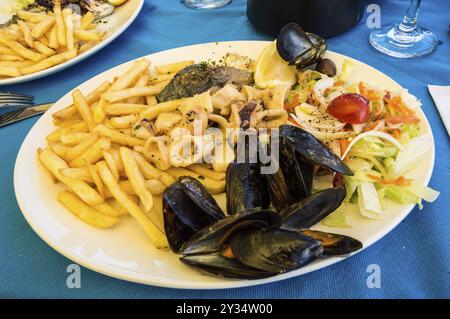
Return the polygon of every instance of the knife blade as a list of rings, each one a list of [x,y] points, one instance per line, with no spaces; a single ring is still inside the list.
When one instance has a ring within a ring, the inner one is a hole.
[[[4,113],[0,115],[0,127],[8,125],[28,118],[45,113],[54,103],[44,103],[46,104],[41,104],[25,108],[18,109],[8,112]]]

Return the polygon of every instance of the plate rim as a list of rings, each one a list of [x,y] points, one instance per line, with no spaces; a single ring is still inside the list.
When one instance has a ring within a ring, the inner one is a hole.
[[[10,85],[25,83],[55,74],[66,69],[87,59],[101,50],[111,43],[131,26],[131,24],[135,21],[139,14],[142,10],[145,0],[135,0],[139,2],[135,11],[125,23],[120,26],[117,30],[104,40],[102,41],[91,49],[86,51],[72,59],[44,70],[22,76],[10,78],[0,79],[0,87]]]
[[[334,257],[325,259],[318,265],[311,265],[312,267],[306,271],[302,268],[286,273],[262,279],[250,280],[229,280],[221,282],[193,282],[180,284],[177,280],[173,279],[168,280],[167,277],[162,277],[154,276],[150,278],[146,275],[141,274],[107,264],[103,264],[99,266],[90,262],[88,258],[71,252],[64,249],[47,237],[44,231],[34,224],[32,219],[20,197],[20,190],[18,184],[18,177],[24,150],[24,146],[43,117],[41,117],[33,126],[27,134],[21,145],[15,161],[13,179],[15,196],[22,214],[27,222],[33,230],[43,241],[57,252],[72,261],[86,268],[96,272],[113,278],[136,283],[161,287],[179,289],[206,290],[241,288],[246,287],[266,284],[300,276],[329,266],[344,260],[363,251],[383,238],[401,223],[411,212],[414,208],[416,204],[405,205],[404,208],[405,213],[398,215],[391,223],[392,227],[385,227],[383,231],[367,238],[368,243],[360,250],[344,257]],[[73,91],[87,82],[91,81],[114,69],[120,69],[125,65],[141,58],[145,58],[154,54],[158,54],[183,49],[195,49],[195,47],[204,47],[210,45],[217,44],[217,42],[209,42],[179,47],[161,51],[155,52],[133,59],[112,67],[92,77],[80,84],[70,90],[55,103],[55,105]],[[435,142],[433,132],[430,124],[421,106],[419,110],[422,118],[426,120],[425,125],[432,143],[431,165],[429,166],[424,179],[425,184],[428,185],[430,181],[434,170],[435,162]],[[399,83],[384,73],[365,63],[340,53],[330,50],[326,51],[340,56],[346,59],[353,60],[374,71],[380,73],[385,77],[395,83],[399,88],[404,89]],[[234,45],[253,43],[264,43],[268,44],[272,41],[244,40],[238,41],[223,41],[218,43],[224,45]],[[47,112],[52,113],[53,105]]]

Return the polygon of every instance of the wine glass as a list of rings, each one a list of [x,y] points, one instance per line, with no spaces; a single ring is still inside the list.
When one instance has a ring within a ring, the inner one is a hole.
[[[410,5],[400,24],[392,24],[372,31],[370,35],[370,42],[374,48],[383,53],[392,56],[400,58],[407,58],[420,57],[429,54],[437,47],[438,41],[433,32],[423,27],[418,26],[417,23],[418,14],[421,0],[410,0]]]
[[[226,5],[232,1],[230,0],[182,0],[183,3],[188,7],[196,9],[210,9],[222,7]]]

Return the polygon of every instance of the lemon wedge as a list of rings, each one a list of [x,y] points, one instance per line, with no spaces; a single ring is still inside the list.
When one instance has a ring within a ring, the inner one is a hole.
[[[276,42],[274,41],[263,50],[256,62],[254,77],[256,85],[261,88],[267,88],[284,85],[293,86],[296,82],[296,66],[291,66],[279,56],[276,47]]]
[[[127,1],[129,0],[108,0],[109,3],[115,6],[117,6],[121,5]]]

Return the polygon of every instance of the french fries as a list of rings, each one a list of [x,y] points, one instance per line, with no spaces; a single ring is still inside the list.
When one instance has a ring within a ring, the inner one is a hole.
[[[142,173],[146,179],[155,179],[159,177],[161,175],[159,171],[148,162],[144,157],[144,156],[137,152],[133,151],[132,155],[134,159],[138,165]]]
[[[81,90],[75,90],[72,94],[74,106],[78,111],[82,118],[85,122],[88,127],[89,131],[91,131],[94,129],[95,125],[91,111],[84,97],[80,91]]]
[[[94,21],[95,17],[93,13],[89,11],[81,18],[80,27],[80,28],[84,30],[88,28],[91,24]]]
[[[33,65],[27,67],[23,67],[19,70],[24,74],[28,74],[33,73],[50,68],[51,67],[69,60],[74,58],[75,57],[77,53],[77,49],[75,47],[74,49],[55,55],[54,55],[39,62]],[[40,56],[44,56],[45,55],[39,54]]]
[[[163,74],[176,73],[186,67],[195,63],[191,60],[188,61],[182,61],[170,64],[158,66],[155,67],[156,72],[160,74]]]
[[[178,178],[184,176],[190,176],[196,178],[199,182],[203,184],[208,191],[209,192],[214,195],[215,194],[221,193],[225,191],[225,180],[219,180],[221,181],[216,180],[203,176],[184,168],[178,167],[170,167],[166,172],[174,178]]]
[[[57,36],[58,42],[60,46],[66,46],[65,29],[64,18],[63,20],[61,5],[61,1],[59,0],[55,0],[55,5],[53,11],[55,15],[57,32]]]
[[[79,167],[81,168],[63,168],[58,171],[64,176],[85,181],[86,182],[94,185],[94,181],[88,169],[84,167]]]
[[[133,63],[122,75],[102,83],[88,94],[77,89],[72,92],[72,104],[53,114],[53,121],[57,128],[47,136],[49,147],[39,151],[38,157],[51,176],[66,186],[67,190],[59,194],[58,200],[81,220],[95,227],[107,228],[119,223],[122,215],[130,214],[139,224],[157,248],[166,248],[168,244],[164,233],[162,193],[181,176],[191,176],[198,179],[210,194],[222,194],[225,189],[225,170],[215,170],[214,164],[192,164],[184,168],[171,166],[169,162],[163,165],[165,151],[169,151],[171,137],[164,129],[171,126],[164,123],[157,124],[155,120],[164,121],[165,116],[159,117],[162,113],[174,113],[185,114],[183,110],[196,107],[199,100],[193,101],[188,98],[158,103],[156,97],[178,70],[194,62],[188,61],[156,67],[156,72],[165,72],[158,75],[149,68],[151,63],[146,59],[140,59]],[[33,15],[36,22],[31,31],[46,27],[46,32],[42,31],[48,42],[34,39],[34,49],[44,56],[48,54],[50,58],[66,53],[71,40],[67,32],[73,32],[74,51],[77,45],[77,35],[90,33],[91,16],[82,19],[76,26],[64,22],[64,31],[65,45],[58,44],[63,53],[53,54],[48,50],[55,50],[51,44],[58,31],[57,16],[61,15],[63,22],[72,15],[65,11],[55,13],[53,23]],[[3,45],[0,38],[0,54],[23,57],[8,45]],[[6,65],[21,70],[34,67],[49,58],[45,57],[39,62],[28,66]],[[177,124],[181,128],[189,122],[189,118],[183,118]],[[9,63],[26,62],[16,60]],[[159,149],[154,151],[153,146]]]
[[[225,178],[226,174],[221,172],[217,172],[211,169],[210,169],[203,164],[193,164],[189,166],[188,165],[187,169],[202,176],[210,178],[218,181],[222,181],[226,179]]]
[[[150,65],[150,61],[146,59],[141,59],[134,63],[134,64],[127,72],[116,80],[109,90],[110,92],[123,90],[129,87],[132,83],[136,82],[137,79],[144,70],[148,69]]]
[[[42,21],[35,25],[35,26],[31,32],[31,36],[36,39],[38,39],[42,37],[46,32],[52,28],[55,23],[55,19],[53,18],[49,18],[47,19]]]
[[[104,197],[105,197],[105,189],[103,183],[98,174],[96,167],[94,166],[85,159],[86,166],[88,171],[98,190],[100,194]]]
[[[106,215],[101,213],[85,203],[74,194],[67,191],[62,191],[58,196],[58,200],[76,216],[85,222],[95,227],[102,228],[108,228],[113,226],[118,223],[118,218]]]
[[[119,181],[120,177],[120,176],[117,163],[116,162],[116,161],[111,153],[106,150],[103,150],[103,156],[111,172],[116,180],[117,181]]]
[[[160,93],[169,82],[170,81],[164,81],[151,86],[141,87],[137,87],[129,88],[117,91],[112,91],[104,93],[102,96],[106,101],[111,102],[115,102],[124,100],[135,97],[143,97],[151,95],[156,95]]]
[[[34,43],[33,38],[31,34],[31,31],[29,27],[26,23],[21,20],[18,20],[18,24],[21,31],[22,31],[24,40],[28,46],[32,48],[34,47]]]
[[[99,138],[99,134],[95,133],[86,138],[85,140],[74,147],[68,150],[64,157],[69,162],[80,156],[89,149],[97,142]]]
[[[65,38],[66,46],[67,50],[71,50],[75,47],[74,40],[74,32],[73,21],[72,10],[68,9],[64,9],[62,14],[63,14],[64,25],[65,29]],[[97,40],[100,41],[100,40],[101,39]]]
[[[108,89],[111,85],[111,83],[107,81],[105,81],[98,87],[93,91],[85,97],[85,99],[88,104],[92,104],[96,102],[100,99],[100,95]],[[67,119],[77,114],[77,110],[75,106],[71,105],[51,115],[55,118]]]
[[[134,113],[136,114],[132,114],[118,117],[112,117],[110,120],[110,124],[114,127],[120,129],[129,128],[133,126],[137,120],[138,118],[138,114]]]
[[[132,155],[132,151],[126,147],[121,147],[119,150],[126,174],[130,181],[132,187],[134,191],[140,199],[146,211],[150,211],[153,205],[153,199],[151,194],[146,186],[145,180],[137,164]]]
[[[71,145],[75,145],[80,143],[91,135],[91,134],[83,132],[75,132],[73,133],[69,133],[61,135],[60,139],[62,144]]]
[[[22,9],[17,12],[17,21],[6,26],[0,30],[0,77],[17,77],[41,71],[65,62],[88,50],[103,39],[104,33],[97,30],[97,24],[93,23],[94,16],[90,11],[81,17],[80,21],[76,21],[76,14],[69,8],[62,9],[60,0],[54,2],[53,12],[30,12]],[[12,64],[11,62],[22,62]]]
[[[139,113],[147,109],[148,105],[143,104],[121,103],[115,103],[113,104],[108,104],[105,108],[105,113],[109,115],[126,115]]]
[[[133,147],[133,146],[138,145],[143,146],[145,142],[145,141],[140,139],[120,132],[107,127],[108,126],[101,124],[103,125],[99,125],[94,129],[102,136],[107,137],[111,139],[111,141],[120,144]]]
[[[76,194],[86,203],[90,205],[95,205],[103,203],[104,199],[96,190],[89,186],[86,182],[68,177],[62,175],[59,171],[60,170],[68,167],[65,161],[55,154],[50,149],[46,148],[46,149],[38,151],[38,156],[41,163],[54,175],[56,179],[60,181]]]
[[[73,30],[73,36],[79,40],[86,41],[92,41],[97,42],[101,41],[102,35],[102,33],[98,32],[84,30],[80,29],[75,29],[77,30]]]
[[[26,59],[31,60],[36,62],[42,60],[45,56],[39,53],[37,53],[25,47],[20,43],[16,41],[12,40],[1,34],[0,35],[0,43],[5,45],[11,49],[19,55]]]
[[[85,165],[85,160],[92,164],[96,162],[103,157],[103,150],[105,149],[109,149],[111,145],[111,143],[110,139],[106,138],[102,137],[104,138],[101,138],[97,141],[83,153],[69,163],[70,167],[80,167]]]
[[[137,221],[146,233],[151,239],[157,248],[166,248],[168,245],[166,236],[151,222],[145,214],[139,207],[136,203],[135,203],[120,189],[119,185],[115,180],[112,174],[109,170],[107,165],[105,161],[101,161],[96,164],[100,176],[105,184],[109,189],[113,196]]]

